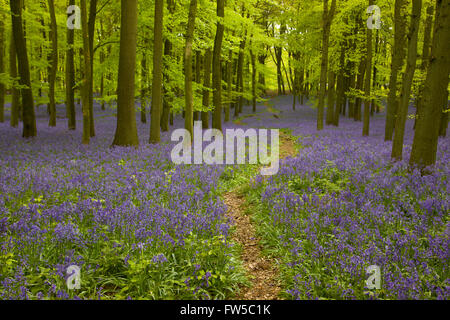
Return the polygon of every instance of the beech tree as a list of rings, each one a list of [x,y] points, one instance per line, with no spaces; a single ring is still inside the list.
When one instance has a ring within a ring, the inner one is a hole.
[[[117,126],[113,146],[138,146],[139,142],[136,125],[134,92],[135,92],[136,47],[137,39],[138,4],[136,0],[121,0],[121,12],[120,51],[118,81],[118,87]]]

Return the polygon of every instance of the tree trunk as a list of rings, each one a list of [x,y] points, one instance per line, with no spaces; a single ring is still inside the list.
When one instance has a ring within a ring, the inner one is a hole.
[[[169,121],[171,126],[173,124],[173,114],[171,113],[171,109],[172,99],[169,95],[170,93],[168,88],[163,87],[163,104],[161,118],[161,131],[165,132],[169,131]],[[173,54],[172,49],[173,46],[170,39],[166,38],[164,44],[164,56],[171,58]],[[174,0],[168,0],[167,5],[170,16],[171,21],[175,10],[175,4]],[[170,79],[168,69],[169,71],[169,63],[165,62],[163,74],[163,78],[165,82],[169,83]],[[170,27],[171,23],[169,23],[168,30],[169,33],[172,32],[172,28]]]
[[[75,77],[74,54],[74,29],[67,28],[67,38],[68,48],[66,54],[66,102],[68,114],[68,130],[76,130],[76,124],[75,101],[75,94],[74,90],[75,84]],[[70,0],[68,5],[75,5],[75,0]]]
[[[55,10],[54,0],[48,0],[48,4],[49,8],[51,24],[50,33],[49,37],[51,41],[52,46],[52,50],[49,56],[51,61],[50,60],[49,77],[49,109],[50,113],[49,126],[54,128],[56,125],[56,113],[55,90],[55,85],[58,67],[58,57],[57,28]]]
[[[427,9],[427,16],[425,24],[424,35],[422,54],[422,61],[420,69],[423,73],[426,73],[428,65],[431,46],[431,35],[433,20],[433,15],[434,9],[432,4],[430,3]],[[418,111],[421,106],[423,89],[424,83],[422,82],[419,86],[418,94],[416,100],[416,117],[414,127],[415,128],[417,120]]]
[[[89,99],[90,133],[91,137],[95,137],[95,127],[93,107],[93,90],[94,82],[93,84],[94,76],[93,78],[94,64],[94,39],[95,27],[97,11],[97,4],[98,0],[90,0],[89,16],[88,23],[89,50],[90,56],[90,72],[91,76],[89,80]]]
[[[87,19],[87,13],[86,0],[80,0],[81,6],[82,35],[83,39],[83,46],[84,66],[81,93],[83,121],[83,133],[82,144],[89,144],[91,136],[90,129],[91,131],[90,118],[90,85],[92,76],[91,72],[90,53],[89,37]]]
[[[221,110],[222,112],[222,89],[221,58],[222,45],[224,33],[224,26],[220,19],[217,23],[217,29],[215,39],[213,57],[213,72],[212,70],[213,78],[213,101],[214,107],[213,124],[213,128],[222,131]],[[224,18],[225,14],[224,6],[224,0],[217,0],[217,16],[220,18]]]
[[[11,112],[10,125],[13,127],[17,127],[19,123],[19,119],[20,101],[20,92],[14,84],[11,89],[11,97],[12,101],[11,104]],[[18,75],[17,74],[17,57],[14,40],[14,36],[12,33],[11,36],[9,51],[9,63],[10,77],[16,79]]]
[[[190,3],[188,21],[186,35],[186,42],[184,58],[185,88],[185,129],[189,132],[192,139],[193,139],[193,115],[194,99],[192,86],[193,70],[193,65],[192,61],[193,57],[192,47],[194,38],[195,22],[197,10],[197,0],[191,0]]]
[[[141,122],[143,123],[147,123],[147,118],[146,114],[147,110],[147,88],[148,84],[147,77],[147,61],[146,54],[147,53],[143,52],[141,67],[141,99],[140,114]]]
[[[257,95],[256,90],[256,71],[257,73],[256,66],[256,59],[255,55],[253,51],[250,51],[251,62],[252,66],[252,100],[253,112],[256,112]]]
[[[450,51],[450,0],[437,0],[436,11],[436,19],[431,56],[423,92],[423,102],[422,106],[419,110],[419,114],[412,149],[410,161],[410,165],[417,165],[422,168],[432,165],[436,162],[436,157],[438,140],[439,128],[436,124],[440,122],[443,107],[442,105],[443,97],[448,95],[447,89],[449,81],[450,65],[450,59],[448,54]]]
[[[121,18],[120,41],[119,67],[118,78],[118,88],[117,92],[118,96],[117,105],[117,124],[115,137],[113,142],[113,146],[138,146],[139,142],[136,125],[135,106],[135,100],[134,96],[135,90],[136,49],[137,35],[138,0],[121,0]]]
[[[398,111],[396,119],[394,138],[391,157],[397,160],[402,160],[405,125],[408,112],[412,84],[416,67],[417,53],[417,46],[419,29],[422,3],[422,0],[413,0],[412,12],[410,22],[410,28],[408,38],[408,53],[405,72],[403,77],[402,86]]]
[[[389,85],[389,92],[387,100],[387,109],[385,131],[385,141],[392,140],[398,104],[397,95],[397,88],[398,74],[402,67],[405,54],[405,19],[403,9],[405,2],[404,0],[395,0],[394,29],[395,29],[394,38],[394,46],[392,56],[391,71]]]
[[[326,90],[328,70],[328,52],[329,38],[331,26],[336,6],[336,0],[332,0],[330,11],[328,11],[328,0],[323,0],[323,13],[322,20],[323,24],[322,41],[322,52],[321,65],[320,84],[319,101],[318,105],[317,122],[317,130],[323,130],[324,114],[324,105]]]
[[[5,44],[5,32],[4,18],[3,13],[0,13],[0,74],[5,72],[4,62]],[[4,114],[5,94],[5,86],[1,81],[0,84],[0,123],[4,123]]]
[[[27,51],[26,42],[23,31],[22,14],[22,1],[10,1],[10,5],[12,18],[12,32],[14,39],[18,63],[18,68],[20,77],[19,84],[26,87],[21,89],[22,102],[23,134],[24,138],[34,137],[37,133],[36,128],[36,121],[34,109],[34,101],[32,93],[30,76],[30,72]]]
[[[370,126],[370,109],[371,101],[370,97],[371,93],[371,82],[372,60],[372,29],[367,28],[366,33],[366,44],[367,48],[366,59],[365,81],[364,88],[365,94],[363,128],[363,136],[369,136]],[[369,0],[369,6],[373,5],[373,0]]]
[[[164,0],[155,0],[154,36],[154,45],[153,68],[152,98],[151,119],[150,140],[148,141],[152,144],[156,144],[160,142],[160,117],[163,99],[162,94],[162,78],[163,56],[163,24]]]
[[[335,90],[336,76],[335,72],[330,70],[329,73],[328,97],[328,103],[326,113],[326,124],[330,126],[333,122],[333,118],[335,105],[335,98],[336,94]]]
[[[212,53],[210,48],[208,48],[205,53],[205,57],[204,62],[205,60],[204,75],[204,81],[203,100],[202,102],[204,109],[209,109],[210,97],[211,77],[212,57]],[[208,129],[209,127],[209,112],[207,111],[203,111],[202,114],[202,128],[204,129]]]

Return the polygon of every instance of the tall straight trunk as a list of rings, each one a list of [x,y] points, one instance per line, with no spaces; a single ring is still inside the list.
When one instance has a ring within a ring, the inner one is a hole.
[[[222,123],[221,119],[222,107],[222,84],[221,59],[222,45],[224,33],[224,26],[220,19],[217,23],[217,29],[215,39],[213,55],[213,68],[212,72],[213,82],[213,101],[214,107],[213,124],[213,128],[222,131]],[[224,18],[225,14],[224,6],[225,8],[224,0],[217,0],[217,16],[220,18]]]
[[[324,114],[324,105],[326,90],[328,70],[328,64],[329,38],[331,26],[336,6],[336,0],[332,0],[330,11],[328,8],[328,0],[323,0],[323,13],[322,20],[323,24],[322,39],[322,50],[321,65],[320,84],[319,101],[318,105],[317,122],[317,130],[323,130]]]
[[[204,80],[203,84],[204,86],[202,103],[205,110],[209,108],[210,98],[211,77],[212,59],[212,52],[210,48],[208,48],[205,53],[204,66],[205,64],[204,71]],[[203,111],[201,116],[202,118],[202,125],[203,129],[208,129],[209,127],[209,112],[207,111]]]
[[[12,98],[11,106],[11,110],[10,125],[13,127],[17,127],[19,123],[19,118],[20,102],[21,104],[20,97],[20,92],[14,84],[11,89],[11,100]],[[17,68],[17,56],[15,47],[14,36],[12,33],[11,36],[9,51],[9,63],[10,77],[15,79],[18,75]]]
[[[165,132],[169,131],[169,123],[173,126],[173,114],[171,111],[172,98],[170,96],[169,88],[163,87],[163,103],[161,117],[161,121],[160,125],[161,127],[161,131]],[[164,56],[170,58],[173,54],[173,46],[169,38],[166,38],[164,42]],[[175,9],[175,0],[167,0],[167,7],[170,15],[168,19],[172,20]],[[169,71],[169,62],[165,61],[163,76],[164,81],[168,83],[170,82]],[[168,33],[172,32],[171,24],[169,21],[168,26]]]
[[[230,48],[229,55],[229,60],[227,63],[227,98],[229,103],[226,104],[225,109],[225,122],[228,122],[230,119],[230,110],[232,106],[233,102],[232,96],[233,80],[233,52]]]
[[[346,43],[341,43],[341,49],[339,63],[339,73],[337,79],[337,85],[336,92],[337,90],[336,103],[335,108],[333,116],[333,125],[339,126],[339,118],[341,109],[345,101],[344,92],[345,94],[345,84],[346,80],[345,73],[345,55]]]
[[[14,39],[18,63],[18,69],[20,78],[19,82],[21,86],[25,86],[21,90],[22,101],[23,135],[24,138],[34,137],[37,133],[36,128],[36,121],[34,109],[34,101],[32,93],[31,85],[29,64],[27,52],[26,41],[24,36],[22,16],[22,1],[10,1],[11,14],[12,18],[12,32]]]
[[[117,105],[117,126],[113,146],[138,146],[139,142],[136,125],[135,106],[135,80],[136,58],[137,29],[138,11],[138,0],[121,0],[121,19],[120,44],[118,82],[118,87],[117,92],[118,96]]]
[[[195,82],[199,85],[201,85],[202,81],[201,75],[202,59],[201,52],[198,50],[197,49],[195,56]],[[194,121],[200,121],[200,111],[194,111]],[[198,92],[199,96],[202,92],[199,90],[197,90],[197,94]]]
[[[257,93],[256,92],[256,71],[257,73],[256,66],[256,57],[253,51],[250,51],[251,62],[252,66],[252,100],[253,112],[256,112]]]
[[[191,0],[190,3],[188,20],[186,36],[186,43],[184,57],[185,89],[185,129],[189,132],[192,139],[193,139],[193,115],[194,99],[192,86],[193,74],[193,62],[192,64],[193,56],[192,47],[194,38],[195,22],[197,10],[197,0]]]
[[[50,33],[50,38],[52,46],[52,50],[50,55],[51,61],[49,71],[49,109],[50,113],[49,126],[52,127],[56,126],[56,112],[55,89],[55,85],[58,67],[58,43],[56,18],[54,0],[48,0],[49,11],[50,15],[51,24]]]
[[[90,118],[90,85],[92,76],[91,72],[89,36],[88,29],[86,0],[80,0],[81,8],[81,16],[83,44],[83,55],[84,59],[83,72],[83,76],[81,92],[81,97],[83,120],[83,131],[82,144],[89,144],[91,136],[90,129],[91,131]]]
[[[330,70],[329,73],[328,95],[328,104],[326,112],[326,124],[330,126],[333,122],[334,110],[335,106],[336,89],[335,91],[336,76],[335,72]]]
[[[97,10],[97,4],[98,0],[90,0],[89,16],[88,21],[88,32],[89,42],[90,64],[90,72],[91,76],[89,80],[89,105],[90,113],[89,111],[90,121],[90,133],[91,137],[95,137],[95,127],[93,107],[93,91],[94,85],[93,81],[94,79],[93,75],[94,67],[94,39],[95,29]]]
[[[391,71],[389,83],[389,92],[387,100],[387,109],[385,129],[385,141],[393,140],[392,139],[398,105],[397,92],[397,88],[398,74],[402,67],[405,54],[405,20],[403,7],[405,6],[405,0],[395,0],[394,25],[394,46],[392,56]]]
[[[408,52],[406,64],[406,69],[403,77],[401,94],[400,97],[400,101],[396,121],[394,137],[391,156],[393,159],[400,160],[402,159],[404,136],[405,126],[408,110],[413,80],[416,67],[417,55],[417,46],[421,12],[422,4],[422,0],[413,0],[412,11],[410,22],[410,28],[408,38]]]
[[[259,84],[263,89],[263,95],[267,94],[266,93],[266,81],[264,72],[260,72],[259,75]],[[267,55],[263,54],[262,54],[258,56],[258,61],[260,65],[265,66]]]
[[[367,28],[366,33],[366,45],[367,49],[366,58],[365,82],[364,87],[365,96],[363,122],[363,136],[368,136],[370,129],[370,109],[371,101],[370,97],[371,93],[371,82],[372,60],[372,54],[373,56],[372,49],[373,45],[372,44],[372,29]],[[373,0],[369,0],[369,6],[373,5]]]
[[[146,104],[147,106],[147,84],[148,86],[147,79],[147,61],[146,54],[144,51],[143,53],[141,65],[141,93],[140,97],[141,102],[140,111],[140,118],[142,123],[147,123],[147,118],[146,114],[147,110]]]
[[[427,8],[426,13],[427,11],[427,16],[425,24],[424,35],[423,45],[422,52],[422,60],[421,64],[420,69],[423,73],[426,73],[428,65],[431,46],[431,36],[433,20],[433,15],[434,9],[432,4],[430,3]],[[418,111],[421,106],[422,99],[422,95],[424,83],[422,82],[419,86],[419,92],[416,99],[416,116],[415,123],[414,127],[415,127],[417,120]]]
[[[373,64],[372,83],[372,87],[374,88],[378,88],[377,73],[378,71],[377,64],[376,60]],[[374,54],[375,58],[378,55],[379,51],[379,31],[377,28],[375,39],[375,49]],[[372,117],[375,111],[378,113],[379,112],[379,108],[377,104],[376,103],[375,99],[371,99],[371,108],[370,112]]]
[[[0,13],[0,73],[4,73],[5,71],[4,61],[5,45],[5,32],[4,18],[3,13]],[[4,114],[5,94],[5,86],[1,81],[0,84],[0,123],[4,123]]]
[[[75,130],[76,128],[75,98],[75,94],[74,90],[75,84],[75,76],[74,53],[74,29],[67,28],[67,40],[68,48],[66,54],[66,102],[68,117],[68,130]],[[69,0],[69,6],[75,5],[75,0]]]
[[[238,105],[238,113],[239,115],[242,111],[243,107],[243,103],[244,97],[243,99],[244,87],[243,67],[244,63],[244,53],[246,42],[245,36],[240,45],[238,60],[238,69],[237,73],[238,81],[239,86],[238,87],[239,94]]]
[[[152,144],[156,144],[160,142],[160,116],[163,102],[162,91],[162,83],[163,77],[162,73],[163,61],[163,24],[164,0],[155,0],[154,36],[153,72],[152,95],[151,122],[150,137],[149,142]]]
[[[439,128],[438,124],[441,118],[443,97],[448,97],[447,89],[449,81],[450,65],[450,58],[448,53],[450,52],[450,0],[437,0],[436,9],[436,22],[434,32],[433,43],[431,51],[431,57],[434,57],[430,61],[423,91],[423,102],[422,106],[419,110],[419,115],[415,132],[410,161],[410,165],[417,165],[422,168],[432,165],[436,162],[436,157],[438,140]]]
[[[356,83],[356,89],[361,92],[364,88],[364,82],[366,70],[367,58],[368,57],[364,56],[361,59],[358,69],[358,73]],[[361,121],[361,115],[362,99],[358,97],[356,99],[355,97],[354,112],[354,120],[357,121]]]

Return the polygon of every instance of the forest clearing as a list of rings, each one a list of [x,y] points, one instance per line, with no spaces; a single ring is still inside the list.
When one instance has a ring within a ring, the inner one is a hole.
[[[120,0],[0,0],[0,300],[450,300],[450,139],[448,134],[450,55],[450,0],[291,0],[287,1],[250,0]]]

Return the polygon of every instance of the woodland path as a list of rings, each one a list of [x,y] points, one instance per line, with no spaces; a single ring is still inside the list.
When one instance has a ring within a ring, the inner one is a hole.
[[[227,216],[232,220],[236,228],[232,235],[232,240],[236,243],[240,244],[242,248],[242,252],[241,256],[247,275],[251,282],[250,287],[242,287],[240,292],[237,294],[236,299],[241,300],[278,300],[281,289],[279,281],[279,273],[274,260],[264,256],[262,249],[261,240],[257,235],[256,230],[251,215],[245,214],[249,211],[246,202],[245,196],[237,191],[224,193],[224,201],[228,208]],[[296,155],[295,141],[290,135],[280,132],[280,159]]]

